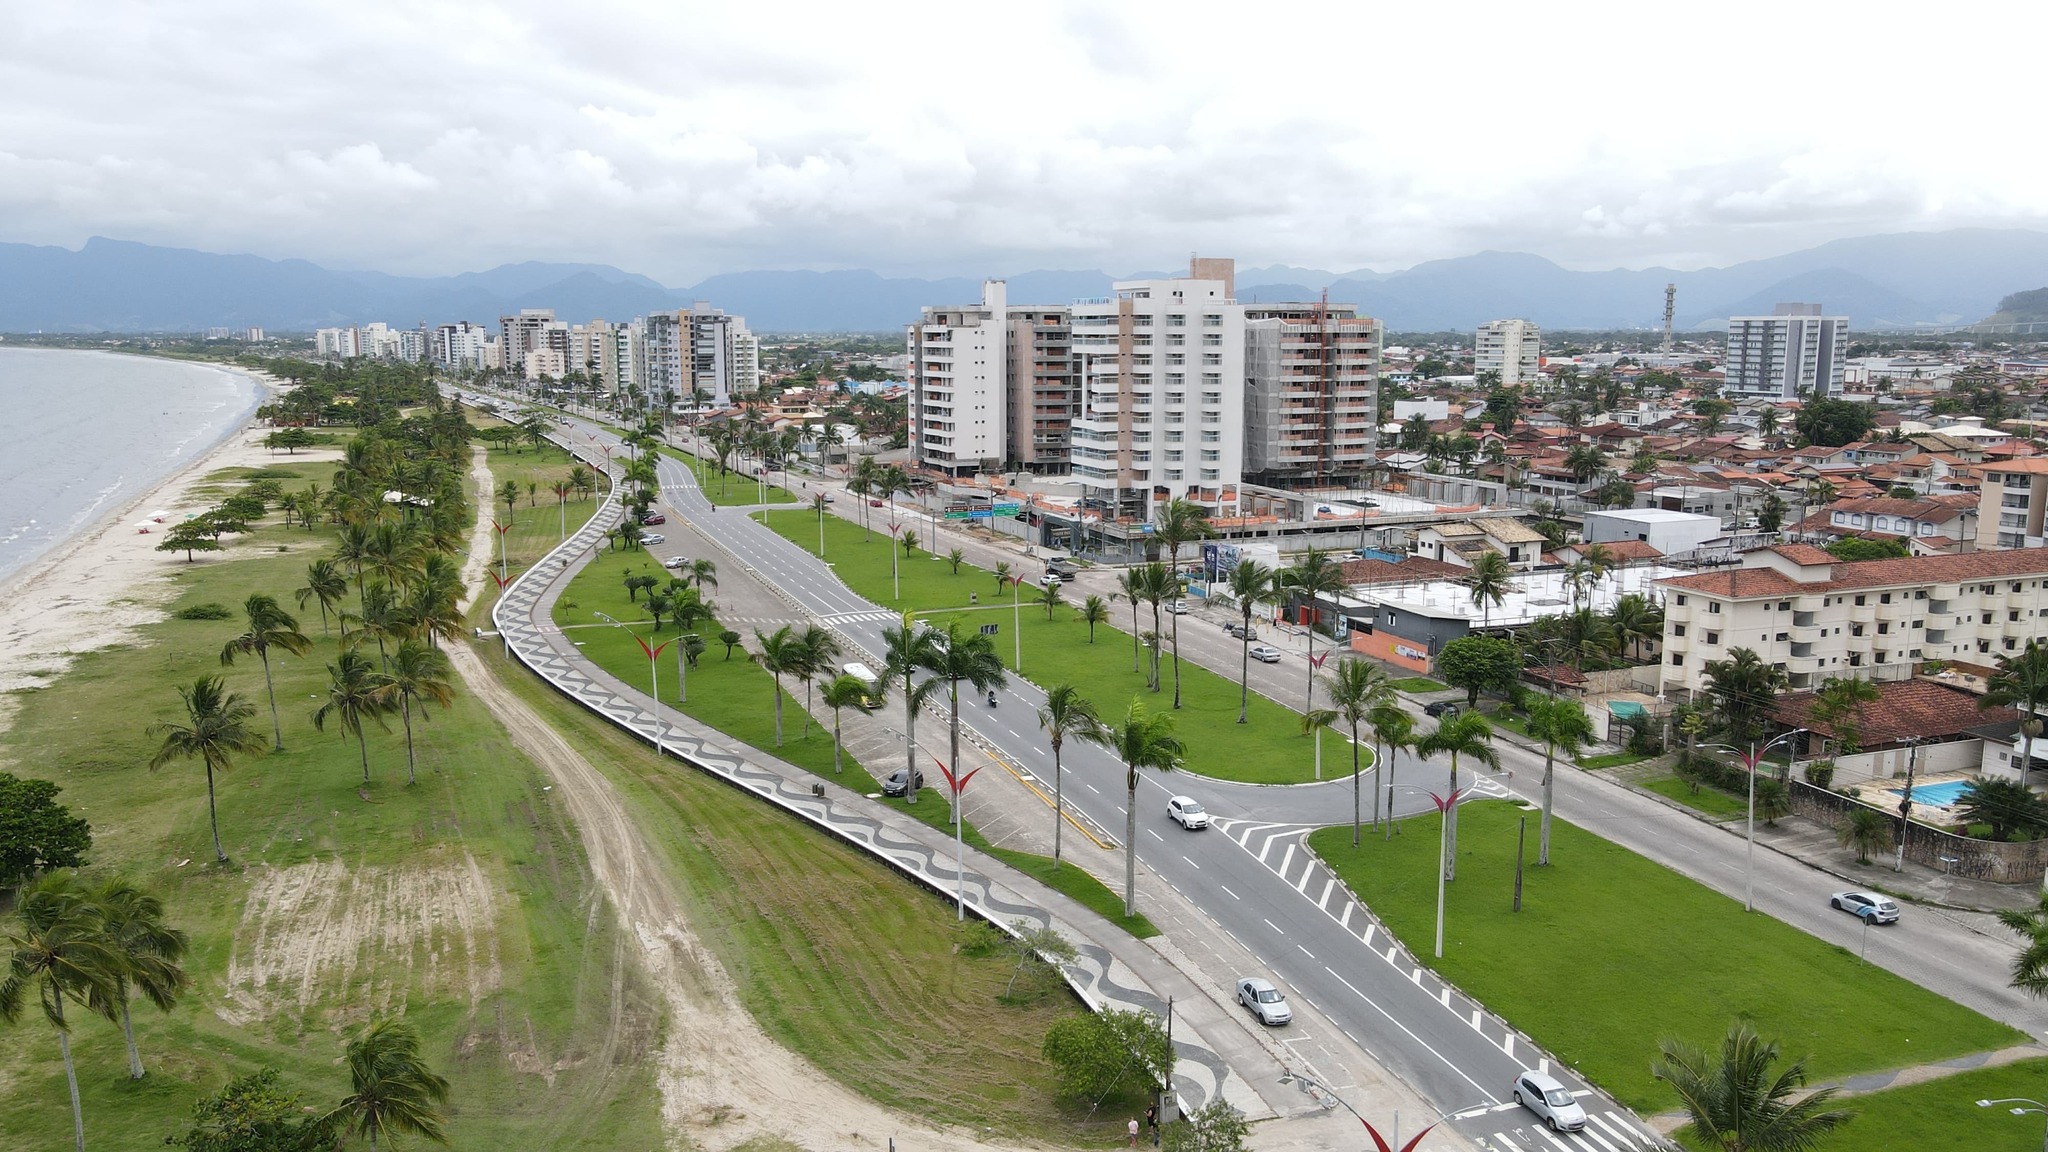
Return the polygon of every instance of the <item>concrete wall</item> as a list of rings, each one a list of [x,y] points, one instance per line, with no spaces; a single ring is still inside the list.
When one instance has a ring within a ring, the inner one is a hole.
[[[1837,788],[1871,781],[1888,782],[1896,779],[1902,782],[1907,770],[1910,749],[1902,747],[1873,752],[1834,757],[1837,769],[1833,784]],[[1921,778],[1940,774],[1979,771],[1984,757],[1983,740],[1975,738],[1919,746],[1915,775]]]

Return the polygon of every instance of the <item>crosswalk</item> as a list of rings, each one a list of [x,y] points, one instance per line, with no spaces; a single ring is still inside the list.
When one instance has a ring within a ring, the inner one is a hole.
[[[1572,1152],[1647,1152],[1668,1147],[1667,1143],[1645,1131],[1631,1118],[1615,1110],[1587,1111],[1587,1126],[1578,1133],[1553,1132],[1521,1106],[1511,1102],[1490,1110],[1486,1116],[1468,1119],[1467,1126],[1476,1128],[1498,1114],[1501,1121],[1515,1121],[1513,1125],[1475,1136],[1475,1143],[1489,1152],[1557,1152],[1562,1149]],[[1591,1097],[1591,1093],[1581,1092],[1580,1097]]]
[[[829,624],[840,625],[858,623],[902,624],[903,618],[902,614],[883,609],[873,609],[825,614],[819,618]]]

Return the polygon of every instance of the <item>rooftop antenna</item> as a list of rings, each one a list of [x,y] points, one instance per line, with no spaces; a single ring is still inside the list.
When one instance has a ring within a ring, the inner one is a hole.
[[[1664,328],[1661,352],[1667,356],[1672,352],[1674,308],[1676,285],[1668,282],[1665,291],[1665,298],[1663,318]]]

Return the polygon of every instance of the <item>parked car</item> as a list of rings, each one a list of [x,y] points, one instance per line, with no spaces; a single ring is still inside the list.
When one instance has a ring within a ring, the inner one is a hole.
[[[1244,640],[1257,640],[1259,637],[1255,626],[1247,626],[1240,622],[1233,621],[1223,624],[1223,630],[1233,638]]]
[[[1276,664],[1281,661],[1282,651],[1272,646],[1258,645],[1251,648],[1248,653],[1251,659],[1270,664]]]
[[[1462,710],[1455,700],[1441,700],[1426,705],[1424,711],[1427,716],[1440,719],[1455,716]]]
[[[1176,795],[1170,798],[1168,805],[1168,816],[1187,830],[1198,830],[1208,827],[1209,816],[1199,802],[1189,797]]]
[[[1193,610],[1184,601],[1176,600],[1165,604],[1164,609],[1167,613],[1175,615],[1188,614]]]
[[[686,566],[689,562],[687,558],[682,556],[672,556],[663,561],[663,567],[667,569],[677,569]]]
[[[1848,912],[1870,922],[1878,924],[1889,924],[1897,922],[1900,914],[1898,906],[1894,901],[1876,894],[1862,891],[1844,891],[1835,893],[1830,898],[1830,907]]]
[[[1586,1114],[1573,1095],[1555,1078],[1536,1070],[1525,1070],[1514,1080],[1513,1100],[1532,1112],[1554,1131],[1577,1132],[1586,1127]]]
[[[898,769],[886,779],[882,786],[884,796],[900,797],[907,794],[906,770]],[[924,788],[924,779],[920,770],[915,770],[916,787]]]
[[[1261,1023],[1270,1026],[1284,1025],[1292,1021],[1291,1009],[1285,998],[1270,981],[1257,977],[1239,978],[1236,984],[1236,996],[1239,1003],[1248,1008]]]
[[[640,536],[640,543],[644,546],[655,546],[665,543],[666,537],[660,533],[648,533]]]
[[[648,525],[658,525],[665,524],[666,518],[664,514],[650,511],[641,516],[641,523]]]

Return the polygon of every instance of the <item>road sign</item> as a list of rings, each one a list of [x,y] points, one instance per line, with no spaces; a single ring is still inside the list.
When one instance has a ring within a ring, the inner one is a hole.
[[[993,636],[998,634],[999,628],[999,624],[989,623],[980,626],[980,634],[984,636]]]

